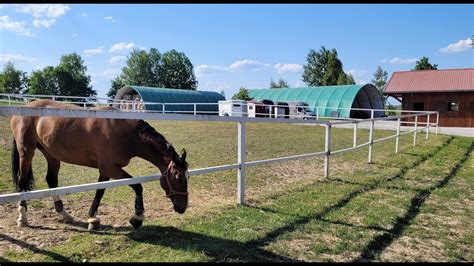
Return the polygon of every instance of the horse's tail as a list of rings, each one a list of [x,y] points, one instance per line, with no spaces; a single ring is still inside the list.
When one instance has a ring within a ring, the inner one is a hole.
[[[18,175],[19,171],[19,160],[20,162],[19,154],[16,143],[15,139],[13,139],[12,144],[11,162],[12,172],[12,180],[15,187],[16,191],[20,191],[22,190],[29,191],[33,189],[33,181],[34,183],[32,167],[30,164],[30,168],[28,172],[28,176],[26,180],[25,180],[21,186],[19,183]]]

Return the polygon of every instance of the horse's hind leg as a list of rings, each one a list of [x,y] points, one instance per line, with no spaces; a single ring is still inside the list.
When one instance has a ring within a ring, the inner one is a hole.
[[[19,145],[18,153],[19,155],[19,161],[18,182],[17,186],[19,192],[32,190],[32,181],[33,177],[32,168],[32,161],[34,154],[34,149],[35,149],[34,145]],[[24,226],[28,226],[26,214],[27,210],[27,203],[25,199],[19,202],[18,211],[19,217],[16,224],[20,227]]]
[[[49,188],[54,188],[58,187],[58,175],[60,167],[60,161],[56,159],[51,156],[43,149],[39,147],[40,151],[44,154],[48,164],[48,168],[46,177],[46,181],[48,184]],[[64,209],[63,203],[59,196],[53,196],[53,199],[56,212],[62,216],[64,222],[68,223],[72,223],[74,220]]]

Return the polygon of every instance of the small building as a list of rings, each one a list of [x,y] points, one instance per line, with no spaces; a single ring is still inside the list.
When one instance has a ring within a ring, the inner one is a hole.
[[[467,68],[465,69],[454,69],[432,70],[394,72],[386,86],[385,94],[393,97],[402,103],[402,110],[429,111],[439,111],[439,126],[446,127],[474,127],[474,68]],[[426,118],[420,117],[422,122],[426,122]],[[432,123],[437,120],[429,118]]]
[[[382,94],[371,84],[362,85],[358,84],[356,85],[324,86],[316,87],[292,88],[268,89],[249,89],[249,96],[258,101],[265,99],[271,100],[275,102],[285,102],[294,101],[307,103],[309,109],[323,117],[362,118],[366,118],[370,117],[370,111],[356,110],[350,110],[351,108],[370,109],[384,109]],[[382,111],[374,111],[374,117],[380,117],[385,113]]]
[[[128,110],[147,110],[171,112],[186,113],[193,113],[196,103],[196,113],[207,114],[218,114],[218,100],[225,100],[224,96],[216,92],[208,91],[187,90],[149,87],[137,86],[123,86],[117,93],[114,99],[122,103],[114,105],[117,107]]]

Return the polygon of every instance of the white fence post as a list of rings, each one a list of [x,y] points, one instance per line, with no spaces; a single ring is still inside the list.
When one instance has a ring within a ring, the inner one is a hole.
[[[439,129],[439,111],[437,112],[436,125],[436,129],[435,134],[438,135]]]
[[[397,127],[396,142],[395,153],[397,154],[399,151],[399,144],[400,134],[400,130],[401,118],[398,118],[397,121]]]
[[[427,117],[427,122],[426,135],[426,139],[427,141],[429,137],[430,123],[430,114],[428,114]]]
[[[8,96],[8,102],[9,104],[7,105],[11,106],[11,98],[12,97]]]
[[[245,122],[239,122],[238,125],[238,164],[240,165],[238,171],[238,178],[237,199],[239,204],[244,204],[245,200],[245,150],[246,152],[245,143]]]
[[[416,146],[416,139],[417,129],[418,115],[417,116],[416,114],[415,119],[414,133],[413,146]]]
[[[326,128],[325,135],[325,157],[324,172],[324,176],[325,178],[329,178],[329,165],[330,149],[331,131],[331,124],[327,124],[325,128]]]
[[[374,111],[375,110],[371,109],[371,119],[375,118],[374,117]]]
[[[319,107],[316,107],[316,119],[319,120]]]
[[[355,148],[357,145],[357,137],[358,131],[357,133],[358,129],[358,122],[356,122],[358,121],[354,122],[354,126],[353,141],[353,147]]]
[[[372,161],[372,151],[373,147],[374,131],[374,120],[371,120],[371,123],[369,137],[369,146],[368,159],[368,163],[371,163]]]
[[[162,103],[162,112],[164,115],[165,111],[165,103]]]

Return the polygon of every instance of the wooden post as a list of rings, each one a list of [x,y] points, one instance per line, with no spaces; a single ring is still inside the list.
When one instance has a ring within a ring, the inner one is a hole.
[[[357,145],[357,137],[358,131],[357,133],[358,129],[358,122],[356,121],[355,120],[354,125],[353,141],[353,147],[355,148]]]
[[[324,172],[324,176],[325,178],[329,178],[329,165],[330,149],[331,131],[331,125],[329,124],[327,124],[325,128],[326,128],[325,135],[325,159]]]
[[[371,123],[369,137],[369,146],[368,159],[368,163],[371,163],[372,161],[372,153],[373,147],[374,129],[374,120],[371,120]]]
[[[238,180],[237,197],[238,203],[242,205],[243,204],[245,203],[245,122],[239,122],[238,125],[238,163],[240,166],[238,170]]]

